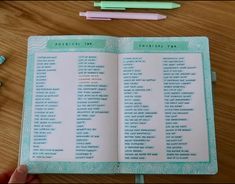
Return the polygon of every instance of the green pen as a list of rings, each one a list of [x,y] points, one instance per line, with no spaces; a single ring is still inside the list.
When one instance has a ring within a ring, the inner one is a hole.
[[[146,2],[130,1],[102,1],[98,2],[94,2],[94,6],[96,7],[100,7],[101,9],[118,10],[124,10],[127,8],[139,8],[156,9],[170,9],[179,8],[181,5],[177,3],[169,2],[152,2],[144,1]]]

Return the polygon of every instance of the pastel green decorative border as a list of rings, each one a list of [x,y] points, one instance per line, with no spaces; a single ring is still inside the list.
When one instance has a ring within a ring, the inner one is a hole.
[[[164,37],[160,38],[152,37],[125,37],[121,38],[106,36],[31,36],[28,41],[28,56],[26,74],[23,114],[22,123],[21,146],[19,157],[19,163],[28,165],[30,173],[79,173],[102,174],[124,173],[145,174],[213,174],[217,173],[217,162],[215,136],[214,117],[212,93],[211,74],[208,39],[205,37]],[[209,146],[209,162],[188,162],[184,163],[172,162],[163,163],[163,162],[154,163],[146,162],[133,163],[121,162],[122,163],[114,162],[47,162],[29,161],[30,141],[31,118],[32,114],[32,97],[34,72],[34,54],[37,52],[88,52],[86,51],[93,52],[129,53],[140,53],[155,52],[160,53],[169,52],[173,53],[186,52],[198,52],[202,53],[203,59],[204,82],[206,106],[206,110],[208,126]],[[103,42],[105,39],[105,45],[96,42],[92,47],[70,47],[47,47],[48,40],[64,40],[69,41],[83,39],[94,40]],[[149,42],[153,43],[157,42],[162,43],[183,43],[181,50],[177,49],[149,49],[145,50],[137,49],[133,47],[134,42],[140,43],[143,42]]]

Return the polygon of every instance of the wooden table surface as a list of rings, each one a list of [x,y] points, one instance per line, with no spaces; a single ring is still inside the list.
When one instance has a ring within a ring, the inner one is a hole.
[[[20,127],[21,123],[26,63],[27,38],[32,35],[71,35],[69,34],[81,35],[86,34],[91,35],[138,36],[194,36],[203,35],[209,37],[212,68],[217,74],[217,81],[214,86],[215,118],[219,173],[214,176],[150,175],[145,176],[145,183],[151,183],[176,182],[180,183],[187,182],[201,182],[205,183],[214,182],[235,182],[235,91],[235,1],[181,1],[182,7],[174,10],[163,10],[157,11],[168,16],[167,20],[161,21],[114,20],[112,21],[87,21],[78,15],[79,11],[94,10],[92,1],[27,1],[0,1],[0,55],[6,56],[7,60],[4,64],[0,65],[0,80],[4,83],[0,90],[0,173],[12,168],[16,167],[19,145]],[[134,183],[134,175],[40,175],[42,182],[49,183],[53,182],[64,183]],[[145,10],[128,10],[131,11],[147,11]],[[156,10],[148,10],[148,12],[156,12]]]

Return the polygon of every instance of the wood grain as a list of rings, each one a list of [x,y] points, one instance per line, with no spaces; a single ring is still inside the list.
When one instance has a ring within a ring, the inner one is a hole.
[[[27,2],[21,1],[0,1],[0,55],[7,56],[7,61],[2,65],[0,65],[0,80],[4,83],[0,90],[0,172],[16,167],[17,161],[21,119],[21,114],[23,102],[25,72],[26,64],[27,38],[32,35],[64,35],[73,34],[77,35],[82,34],[129,36],[192,36],[201,35],[208,36],[210,40],[211,61],[213,70],[217,72],[217,81],[214,86],[215,118],[219,171],[216,176],[199,176],[149,175],[145,177],[146,183],[160,183],[173,182],[184,183],[193,182],[214,183],[235,182],[235,163],[234,159],[235,155],[234,137],[235,133],[235,26],[235,1],[181,1],[182,7],[179,9],[163,11],[148,10],[148,12],[157,12],[168,15],[168,19],[161,21],[139,21],[135,20],[131,21],[125,20],[103,21],[87,21],[82,17],[78,16],[79,11],[94,10],[91,1],[48,1],[31,1]],[[39,175],[43,182],[50,183],[134,183],[134,175]],[[131,11],[146,12],[146,10],[128,10]]]

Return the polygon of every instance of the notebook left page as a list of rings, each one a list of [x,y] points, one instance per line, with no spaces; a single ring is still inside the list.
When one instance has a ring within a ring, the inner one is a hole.
[[[117,57],[115,51],[116,40],[112,37],[74,36],[56,36],[48,37],[30,37],[28,45],[28,58],[26,79],[24,108],[22,124],[21,148],[20,163],[28,165],[30,173],[117,173],[117,167],[118,149],[117,140]]]

